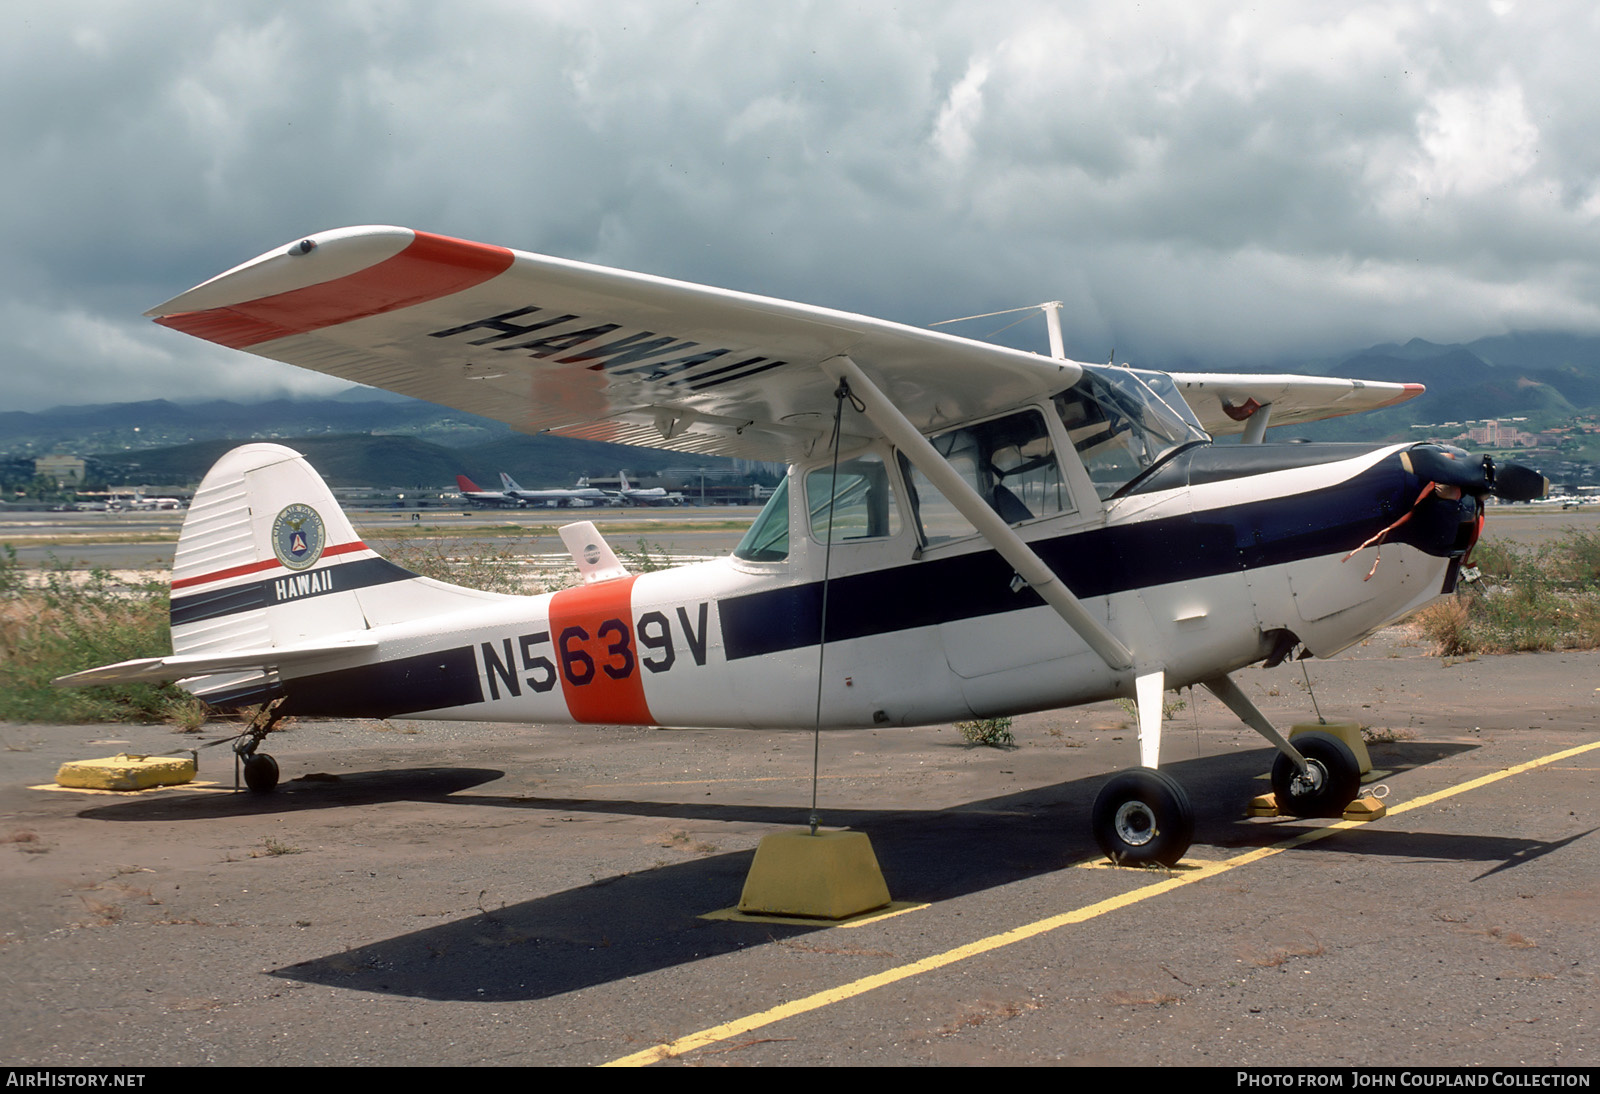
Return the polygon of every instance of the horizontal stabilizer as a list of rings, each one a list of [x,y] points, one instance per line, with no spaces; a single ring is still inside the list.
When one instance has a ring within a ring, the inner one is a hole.
[[[246,670],[270,670],[293,664],[374,650],[378,644],[374,639],[362,638],[317,644],[249,649],[210,654],[186,654],[132,660],[73,673],[53,680],[57,687],[75,687],[127,683],[161,683],[216,673]]]

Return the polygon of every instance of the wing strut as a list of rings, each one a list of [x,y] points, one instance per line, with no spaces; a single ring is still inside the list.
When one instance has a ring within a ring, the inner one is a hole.
[[[848,356],[838,356],[823,362],[822,367],[835,380],[844,380],[863,405],[867,418],[919,469],[1021,577],[1113,670],[1121,671],[1133,668],[1133,656],[1126,646],[1083,606],[1051,569],[946,461],[913,424]]]

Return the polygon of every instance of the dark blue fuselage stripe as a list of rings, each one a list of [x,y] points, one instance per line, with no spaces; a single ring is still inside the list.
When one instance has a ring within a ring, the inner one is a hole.
[[[299,716],[347,717],[389,717],[483,702],[483,691],[472,646],[467,646],[292,679],[277,685],[255,682],[201,695],[210,704],[223,707],[257,702],[286,693],[288,697],[282,712]]]
[[[1195,580],[1351,550],[1404,512],[1422,486],[1390,459],[1360,475],[1314,492],[1108,528],[1092,529],[1030,544],[1078,598],[1100,597],[1130,590]],[[1043,601],[1030,587],[1012,593],[1013,569],[993,550],[834,578],[830,583],[827,641],[864,637],[1042,606]],[[730,661],[818,644],[822,583],[812,582],[717,601],[725,654]],[[1430,501],[1389,538],[1441,556],[1450,553],[1472,500],[1458,502]]]
[[[376,557],[356,561],[337,563],[219,590],[172,598],[171,607],[171,623],[175,626],[203,621],[300,599],[408,579],[417,575],[383,558]]]

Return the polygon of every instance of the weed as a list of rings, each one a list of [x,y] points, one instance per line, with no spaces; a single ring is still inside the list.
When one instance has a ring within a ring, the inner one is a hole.
[[[641,535],[635,549],[620,549],[615,552],[619,559],[632,573],[646,573],[669,569],[676,565],[666,550],[659,542],[651,544]]]
[[[1325,955],[1327,949],[1313,937],[1310,945],[1283,947],[1274,948],[1269,954],[1252,957],[1250,962],[1258,967],[1267,968],[1278,967],[1285,964],[1290,957],[1312,957]]]
[[[1174,698],[1170,701],[1163,700],[1161,705],[1163,722],[1171,721],[1175,715],[1186,709],[1188,704],[1186,700]],[[1115,700],[1117,704],[1131,720],[1130,724],[1137,724],[1138,715],[1137,706],[1134,700],[1124,698]]]
[[[1121,1006],[1165,1006],[1181,1002],[1181,997],[1166,992],[1150,991],[1135,992],[1127,991],[1117,991],[1110,994],[1107,998],[1111,1004]]]
[[[1011,731],[1012,719],[1008,717],[999,717],[960,722],[956,723],[956,727],[967,742],[971,744],[1002,748],[1014,746],[1015,742]]]
[[[287,844],[271,836],[263,838],[263,848],[258,851],[252,851],[249,856],[253,858],[266,857],[272,857],[304,853],[304,849]]]
[[[1416,734],[1408,730],[1392,728],[1380,728],[1369,726],[1362,726],[1360,730],[1362,741],[1367,744],[1385,744],[1414,739]]]
[[[424,577],[477,590],[514,595],[526,595],[533,590],[525,570],[525,557],[508,547],[481,541],[458,541],[439,538],[421,538],[383,542],[380,552],[391,562]]]
[[[199,717],[193,697],[171,685],[130,684],[84,689],[53,688],[53,678],[103,664],[171,654],[167,588],[159,583],[123,585],[101,568],[82,574],[57,561],[30,580],[9,545],[0,554],[0,721],[82,722],[115,721],[154,722],[173,720],[184,723]]]
[[[1038,1009],[1039,1004],[1028,1002],[1023,1003],[1009,1002],[987,1002],[979,1004],[936,1030],[937,1035],[943,1037],[953,1036],[965,1029],[974,1028],[993,1020],[1005,1021],[1016,1017],[1026,1012]]]
[[[1456,657],[1473,654],[1600,647],[1600,534],[1572,531],[1546,550],[1530,551],[1504,544],[1481,545],[1476,562],[1482,576],[1476,582],[1465,584],[1455,596],[1422,609],[1412,619],[1433,642],[1437,656]]]
[[[87,909],[95,918],[95,922],[90,925],[101,926],[109,926],[119,921],[124,914],[124,909],[118,906],[91,899],[80,895],[79,899],[83,901]]]

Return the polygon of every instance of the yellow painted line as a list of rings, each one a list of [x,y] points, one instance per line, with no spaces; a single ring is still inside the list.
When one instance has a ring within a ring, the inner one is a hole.
[[[1388,809],[1390,816],[1418,808],[1561,760],[1586,753],[1600,748],[1600,740],[1542,757],[1473,779],[1431,794],[1424,795]]]
[[[1217,862],[1184,863],[1184,872],[1171,874],[1162,880],[1086,906],[1011,929],[923,959],[840,985],[608,1062],[605,1067],[647,1066],[926,973],[1066,927],[1090,920],[1262,860],[1286,850],[1319,840],[1339,831],[1369,822],[1339,821],[1325,827],[1304,830],[1283,841]],[[1548,755],[1429,794],[1390,809],[1391,815],[1433,803],[1521,773],[1599,748],[1599,741]]]

